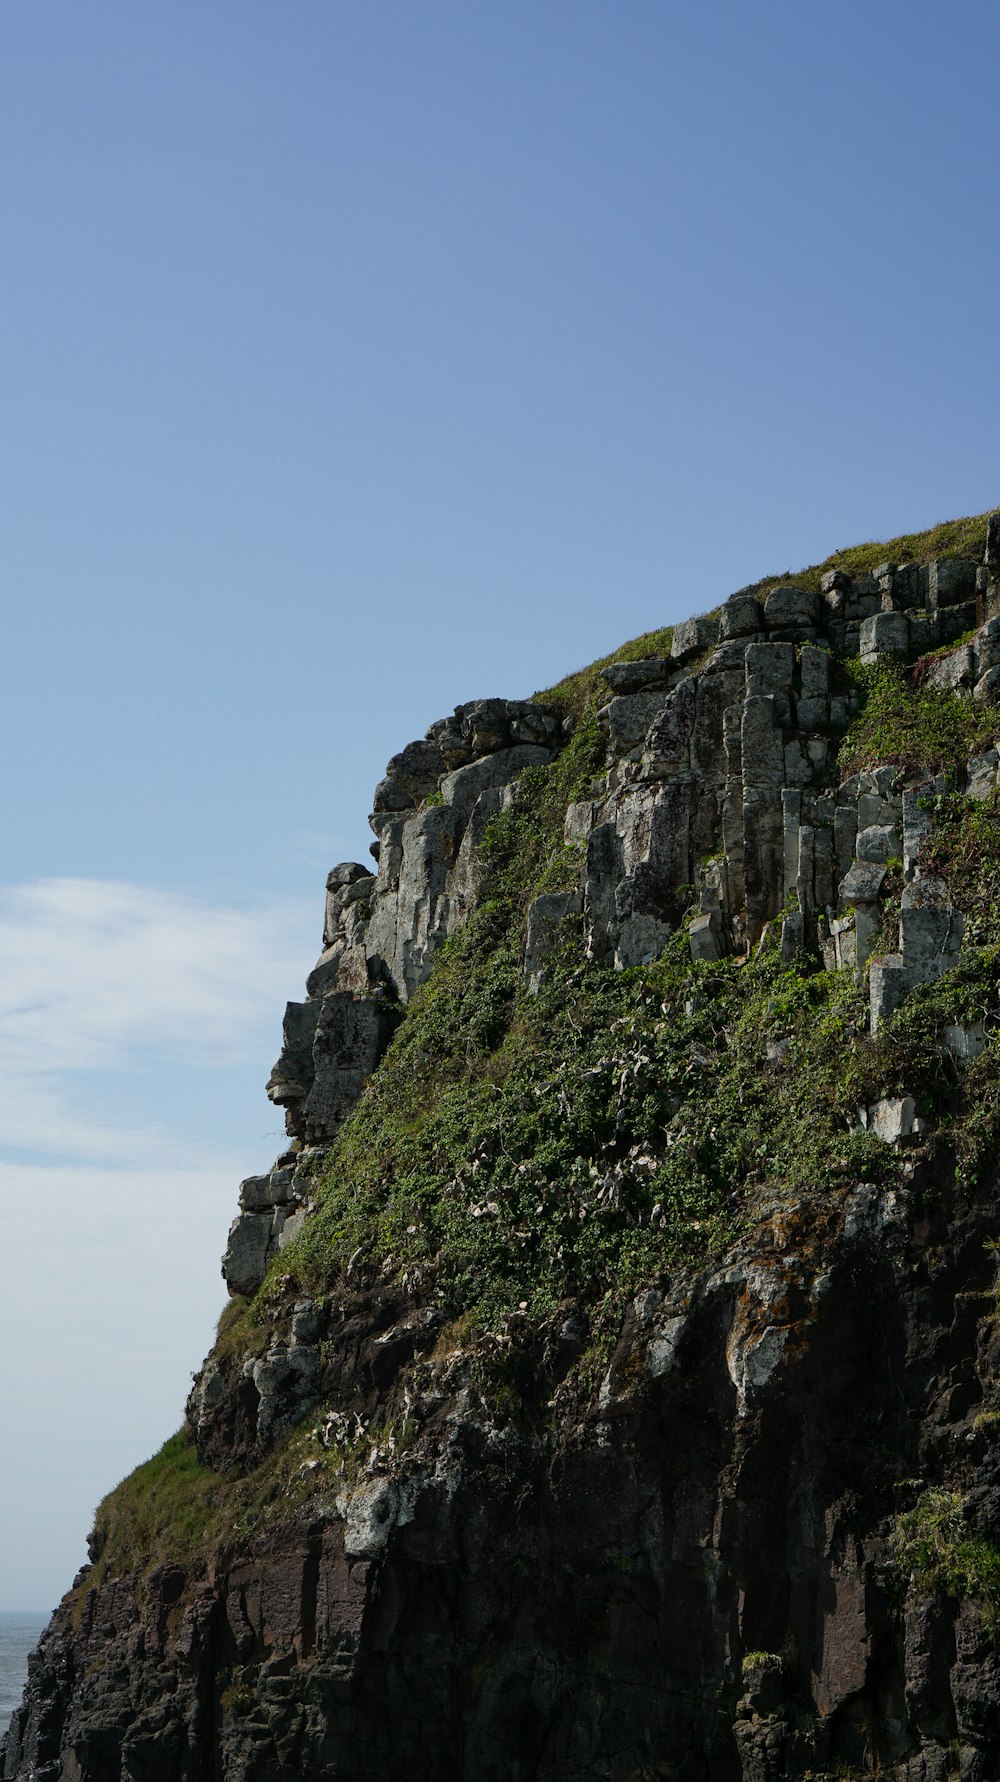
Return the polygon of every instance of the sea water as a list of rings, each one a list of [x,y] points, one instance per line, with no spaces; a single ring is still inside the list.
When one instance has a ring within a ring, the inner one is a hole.
[[[0,1739],[6,1731],[11,1717],[20,1703],[27,1675],[28,1655],[37,1643],[49,1619],[48,1614],[11,1611],[0,1611]]]

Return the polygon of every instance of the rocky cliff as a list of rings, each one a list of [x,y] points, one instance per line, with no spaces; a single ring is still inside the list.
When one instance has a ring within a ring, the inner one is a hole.
[[[301,1001],[290,1003],[268,1093],[285,1111],[289,1145],[269,1174],[243,1182],[222,1266],[231,1299],[177,1435],[97,1511],[90,1558],[44,1635],[3,1751],[2,1776],[39,1782],[403,1782],[782,1781],[786,1778],[891,1777],[897,1782],[993,1782],[1000,1773],[1000,1320],[997,1309],[1000,978],[1000,515],[740,590],[709,615],[638,641],[534,700],[474,700],[393,757],[374,797],[372,863],[335,866],[327,882],[321,953]]]

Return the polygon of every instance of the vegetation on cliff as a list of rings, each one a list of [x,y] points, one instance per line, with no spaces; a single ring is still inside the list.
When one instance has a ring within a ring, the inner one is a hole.
[[[585,957],[577,920],[567,917],[538,995],[527,994],[521,975],[527,910],[538,894],[575,883],[580,853],[563,841],[567,806],[596,793],[606,764],[599,662],[546,693],[574,716],[571,738],[550,766],[528,769],[486,835],[477,908],[441,953],[330,1153],[304,1233],[280,1255],[255,1302],[226,1315],[218,1353],[266,1345],[269,1330],[297,1294],[321,1303],[337,1295],[349,1271],[411,1283],[461,1325],[479,1388],[499,1417],[546,1420],[530,1358],[558,1322],[575,1315],[588,1333],[565,1391],[594,1394],[629,1298],[644,1284],[717,1255],[760,1214],[781,1207],[807,1224],[851,1182],[899,1182],[908,1162],[867,1130],[860,1112],[886,1094],[913,1094],[931,1129],[929,1144],[947,1144],[973,1192],[1000,1145],[1000,1093],[995,1040],[961,1072],[940,1045],[944,1025],[974,1018],[1000,1030],[1000,808],[995,800],[939,799],[927,855],[968,917],[959,967],[913,995],[873,1039],[866,1000],[850,973],[825,971],[818,949],[783,964],[773,928],[749,960],[692,964],[684,922],[654,963],[621,971]],[[110,1496],[97,1517],[101,1570],[143,1569],[210,1550],[309,1497],[310,1430],[298,1429],[249,1478],[223,1480],[198,1465],[182,1436]],[[841,772],[878,761],[946,771],[996,735],[996,714],[917,684],[906,670],[852,671],[864,705],[840,747]],[[885,557],[982,548],[983,520],[831,558],[827,565],[866,568]],[[606,660],[628,661],[669,651],[669,630],[638,638]]]

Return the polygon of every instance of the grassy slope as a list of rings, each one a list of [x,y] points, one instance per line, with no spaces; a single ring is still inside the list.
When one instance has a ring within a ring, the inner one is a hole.
[[[764,1201],[806,1206],[835,1196],[846,1180],[895,1180],[901,1160],[857,1127],[857,1109],[886,1092],[914,1092],[973,1186],[1000,1141],[1000,1050],[994,1042],[961,1080],[943,1070],[938,1035],[944,1022],[975,1012],[1000,1028],[1000,809],[945,800],[934,844],[934,865],[950,873],[970,924],[962,962],[948,978],[910,998],[905,1011],[874,1041],[868,1037],[866,999],[846,977],[811,963],[784,969],[772,945],[750,963],[693,967],[682,930],[654,965],[620,973],[585,961],[571,923],[542,995],[528,999],[519,984],[526,907],[540,890],[573,881],[579,860],[561,841],[565,806],[596,786],[604,745],[593,715],[602,693],[597,663],[553,690],[577,715],[573,738],[553,765],[522,775],[515,804],[492,827],[483,861],[481,902],[412,1002],[392,1044],[336,1144],[315,1215],[250,1308],[232,1308],[223,1319],[222,1345],[262,1348],[272,1318],[294,1293],[334,1294],[349,1256],[401,1274],[418,1266],[468,1331],[502,1337],[503,1370],[482,1363],[481,1388],[514,1416],[517,1347],[572,1303],[588,1321],[592,1345],[581,1366],[580,1391],[593,1387],[629,1294],[667,1270],[717,1255]],[[248,1480],[226,1483],[201,1470],[180,1436],[114,1492],[98,1512],[104,1550],[99,1569],[117,1571],[208,1552],[226,1531],[247,1535],[306,1494],[297,1469],[310,1450],[305,1428]],[[866,679],[866,708],[842,747],[852,766],[880,758],[932,765],[965,758],[969,744],[973,708],[891,673]],[[857,564],[927,551],[975,549],[986,522],[969,520],[915,539],[836,554]],[[662,653],[670,632],[655,632],[622,647],[610,661]]]

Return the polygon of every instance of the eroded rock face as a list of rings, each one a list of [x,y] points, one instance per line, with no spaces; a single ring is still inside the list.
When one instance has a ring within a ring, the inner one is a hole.
[[[45,1635],[0,1762],[5,1782],[391,1782],[410,1775],[432,1782],[772,1782],[855,1773],[905,1782],[993,1782],[1000,1773],[1000,1660],[981,1613],[898,1572],[892,1531],[926,1478],[960,1473],[970,1539],[1000,1539],[1000,1451],[992,1434],[1000,1371],[991,1244],[1000,1239],[996,1194],[967,1203],[946,1154],[928,1162],[915,1099],[902,1092],[858,1109],[858,1122],[900,1158],[902,1189],[850,1181],[819,1211],[775,1203],[719,1264],[676,1270],[636,1296],[593,1393],[567,1383],[588,1336],[587,1306],[564,1304],[518,1358],[526,1414],[501,1426],[480,1398],[474,1361],[447,1327],[428,1272],[368,1274],[359,1252],[331,1302],[295,1299],[252,1351],[220,1345],[195,1380],[186,1411],[201,1464],[231,1478],[263,1463],[291,1430],[311,1431],[294,1491],[252,1542],[237,1530],[206,1568],[169,1566],[142,1580],[82,1575]],[[538,897],[525,922],[524,986],[536,992],[568,934],[586,957],[626,968],[654,961],[685,920],[693,960],[745,959],[771,935],[788,963],[808,949],[870,986],[872,1031],[913,990],[955,963],[962,929],[945,884],[920,871],[935,796],[950,788],[983,798],[998,784],[997,750],[975,757],[961,784],[904,779],[891,765],[838,780],[831,747],[852,714],[836,656],[916,655],[979,633],[927,667],[932,686],[984,703],[1000,696],[1000,530],[991,523],[986,564],[882,565],[870,576],[732,595],[717,616],[677,627],[671,655],[607,667],[607,776],[567,810],[564,837],[577,882]],[[285,1109],[291,1144],[270,1173],[244,1181],[223,1267],[231,1294],[246,1299],[310,1216],[314,1176],[442,946],[476,906],[479,844],[526,771],[547,766],[567,739],[563,713],[537,702],[488,699],[462,706],[392,758],[374,799],[377,868],[344,862],[327,879],[321,952],[302,1001],[290,1003],[268,1095]],[[988,1042],[980,1021],[945,1028],[941,1052],[964,1071]],[[786,1062],[775,1038],[768,1068]]]
[[[1000,1454],[976,1418],[997,1380],[997,1335],[987,1306],[994,1268],[982,1242],[998,1225],[993,1207],[972,1207],[918,1170],[903,1193],[853,1190],[819,1227],[781,1208],[720,1266],[636,1297],[596,1404],[559,1400],[559,1375],[584,1329],[565,1313],[535,1355],[537,1396],[559,1406],[556,1446],[493,1425],[470,1385],[461,1352],[434,1356],[437,1327],[391,1289],[361,1289],[330,1325],[307,1304],[293,1308],[286,1344],[260,1364],[258,1386],[278,1393],[296,1352],[314,1356],[312,1390],[336,1395],[316,1455],[385,1411],[415,1352],[428,1357],[408,1445],[396,1452],[360,1443],[354,1477],[219,1565],[210,1581],[168,1567],[139,1595],[127,1579],[88,1592],[84,1577],[45,1635],[5,1751],[4,1777],[133,1782],[318,1778],[373,1782],[410,1772],[434,1782],[671,1775],[683,1782],[765,1782],[867,1769],[873,1753],[892,1782],[940,1773],[991,1782],[1000,1748],[999,1661],[974,1614],[946,1597],[898,1590],[884,1512],[889,1480],[920,1477],[958,1448],[973,1481],[971,1533],[994,1525]]]

